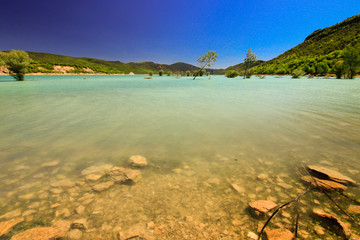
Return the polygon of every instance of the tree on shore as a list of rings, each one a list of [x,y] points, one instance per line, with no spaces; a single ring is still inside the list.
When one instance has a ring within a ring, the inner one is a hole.
[[[337,61],[334,65],[332,69],[332,71],[336,76],[337,79],[341,79],[341,78],[345,71],[344,61],[342,60],[338,60],[340,61]]]
[[[163,76],[164,72],[164,70],[160,70],[159,72],[159,76]]]
[[[245,73],[244,78],[247,77],[245,78],[250,78],[252,74],[252,72],[248,70],[250,69],[253,64],[253,63],[257,61],[257,56],[253,53],[252,53],[251,49],[252,48],[248,49],[248,51],[246,55],[246,58],[244,59],[245,67]]]
[[[353,79],[353,78],[356,74],[358,67],[359,69],[360,63],[360,52],[359,47],[357,47],[347,46],[343,52],[344,62],[345,70],[346,68],[348,78]]]
[[[186,72],[186,76],[191,76],[191,72],[189,70],[187,71]]]
[[[0,54],[0,58],[4,60],[3,61],[7,67],[13,77],[18,81],[24,81],[25,79],[25,75],[27,71],[27,67],[29,66],[31,60],[27,52],[23,51],[15,50],[13,50],[9,52],[1,52]]]
[[[198,65],[200,66],[200,70],[196,71],[195,72],[193,80],[195,80],[195,78],[201,73],[205,73],[202,71],[206,68],[204,67],[210,67],[214,64],[213,63],[217,61],[217,58],[218,56],[215,51],[208,51],[204,56],[200,56],[197,61],[198,61]]]

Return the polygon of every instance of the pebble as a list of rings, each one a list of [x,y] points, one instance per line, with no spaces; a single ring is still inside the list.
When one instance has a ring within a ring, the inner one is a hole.
[[[69,231],[67,235],[67,238],[70,240],[76,240],[81,239],[83,234],[81,230],[77,229],[73,229]]]

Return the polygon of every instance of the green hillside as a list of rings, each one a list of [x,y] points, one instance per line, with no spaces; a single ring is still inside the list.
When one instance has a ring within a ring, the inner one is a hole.
[[[342,22],[326,28],[315,31],[306,38],[304,42],[285,52],[277,57],[258,66],[253,68],[254,71],[258,73],[269,74],[289,74],[296,69],[301,69],[308,74],[322,74],[331,73],[331,71],[336,62],[342,59],[343,50],[347,46],[360,46],[360,15],[356,15],[347,19]]]
[[[128,73],[132,72],[136,74],[146,74],[151,72],[156,73],[160,70],[176,72],[184,72],[188,70],[193,71],[197,70],[198,68],[192,65],[180,62],[169,65],[165,64],[159,64],[151,62],[134,63],[132,62],[128,63],[124,63],[119,61],[107,61],[98,59],[82,57],[73,57],[54,54],[33,52],[27,52],[33,61],[29,68],[29,72],[36,73],[36,72],[45,73],[49,73],[54,72],[54,65],[66,66],[70,66],[74,68],[70,73],[88,73],[90,69],[97,73]]]

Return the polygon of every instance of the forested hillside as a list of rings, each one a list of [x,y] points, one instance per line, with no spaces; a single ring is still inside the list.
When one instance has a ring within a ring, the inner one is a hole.
[[[338,24],[319,30],[317,30],[308,36],[303,43],[302,43],[273,59],[253,68],[254,72],[265,74],[290,74],[296,69],[300,69],[309,74],[324,74],[333,72],[333,68],[338,61],[343,59],[343,51],[346,46],[360,47],[360,15],[355,15]]]

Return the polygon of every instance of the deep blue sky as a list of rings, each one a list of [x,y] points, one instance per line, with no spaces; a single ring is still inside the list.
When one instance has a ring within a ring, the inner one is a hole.
[[[174,63],[180,61],[195,64],[198,57],[208,50],[215,50],[219,55],[218,62],[213,66],[219,68],[243,62],[247,49],[252,48],[258,59],[269,60],[302,42],[306,36],[314,31],[337,23],[360,12],[360,0],[255,0],[251,1],[245,0],[234,1],[230,0],[66,0],[59,1],[44,0],[2,0],[0,6],[0,50],[18,49],[31,51],[52,53],[80,57],[88,57],[127,62],[153,61],[159,63]]]

